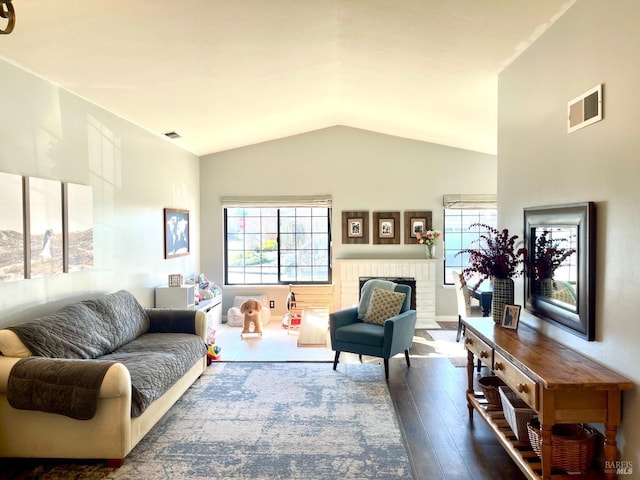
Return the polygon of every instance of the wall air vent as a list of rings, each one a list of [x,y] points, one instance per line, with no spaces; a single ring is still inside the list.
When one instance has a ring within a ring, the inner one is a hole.
[[[176,139],[181,138],[181,135],[178,133],[174,131],[170,131],[172,132],[168,132],[164,133],[165,136],[171,139]]]
[[[598,85],[579,96],[568,102],[568,132],[570,133],[599,121],[603,119],[603,101],[602,96],[603,84]]]

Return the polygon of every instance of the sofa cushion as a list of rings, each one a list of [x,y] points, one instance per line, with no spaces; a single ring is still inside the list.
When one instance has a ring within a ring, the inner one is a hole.
[[[374,324],[383,325],[386,320],[399,314],[406,297],[405,293],[402,293],[375,288],[372,295],[371,302],[364,320],[365,322]]]
[[[146,312],[130,292],[120,291],[96,299],[73,303],[53,313],[23,324],[9,327],[20,339],[33,355],[55,358],[84,359],[97,358],[113,351],[147,331],[149,327],[149,321]]]
[[[132,395],[131,416],[136,417],[142,414],[149,405],[163,394],[187,372],[197,361],[201,361],[208,350],[202,338],[195,335],[180,333],[147,333],[124,345],[116,351],[99,359],[123,363],[131,375]]]

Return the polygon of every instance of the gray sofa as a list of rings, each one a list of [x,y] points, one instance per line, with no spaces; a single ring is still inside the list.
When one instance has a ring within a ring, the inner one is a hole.
[[[73,303],[53,313],[0,331],[0,457],[70,458],[105,458],[113,466],[120,466],[126,456],[206,368],[206,316],[201,312],[192,310],[144,309],[130,292],[120,291],[96,299]]]

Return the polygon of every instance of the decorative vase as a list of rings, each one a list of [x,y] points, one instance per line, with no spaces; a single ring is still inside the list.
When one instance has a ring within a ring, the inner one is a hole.
[[[553,278],[545,278],[541,279],[535,281],[536,288],[535,293],[540,296],[546,298],[551,298],[553,293]]]
[[[510,278],[505,279],[494,279],[493,283],[492,306],[492,316],[495,323],[501,324],[504,311],[504,304],[514,304],[514,281]]]
[[[426,257],[428,259],[434,259],[435,257],[435,245],[431,244],[432,245],[426,244],[425,243]]]

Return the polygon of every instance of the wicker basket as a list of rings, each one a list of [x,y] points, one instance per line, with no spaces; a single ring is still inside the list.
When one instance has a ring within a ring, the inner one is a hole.
[[[477,381],[488,403],[492,406],[500,407],[502,405],[499,392],[498,387],[506,385],[499,377],[495,376],[486,376],[481,378]]]
[[[506,386],[502,386],[498,388],[502,404],[504,416],[515,435],[518,440],[523,440],[527,438],[527,424],[535,415],[535,411],[530,408],[518,395]]]
[[[592,465],[595,442],[595,433],[590,429],[578,424],[560,424],[553,427],[551,439],[552,449],[551,467],[570,472],[584,472]],[[528,435],[532,448],[539,457],[541,456],[541,449],[540,426],[538,420],[532,420],[527,423]]]

